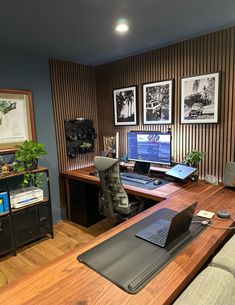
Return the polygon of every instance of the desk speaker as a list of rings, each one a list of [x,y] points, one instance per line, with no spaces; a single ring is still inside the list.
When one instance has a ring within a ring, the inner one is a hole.
[[[230,161],[226,163],[224,171],[224,184],[231,187],[235,187],[235,162],[232,162]]]

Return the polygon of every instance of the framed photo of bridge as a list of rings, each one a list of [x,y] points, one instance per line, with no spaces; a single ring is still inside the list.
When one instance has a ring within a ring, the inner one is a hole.
[[[127,87],[113,90],[114,110],[114,125],[117,126],[122,126],[137,125],[137,86],[129,86],[131,87]]]
[[[219,118],[219,110],[218,112],[219,104],[219,72],[215,72],[217,73],[212,73],[200,75],[185,77],[181,78],[181,123],[187,123],[191,124],[200,123],[218,123]]]
[[[0,154],[13,153],[17,150],[16,145],[20,145],[26,140],[36,140],[36,134],[33,103],[32,92],[30,91],[22,90],[0,89]]]
[[[161,81],[151,83],[143,84],[143,124],[172,124],[172,107],[173,85],[173,80],[167,80]]]

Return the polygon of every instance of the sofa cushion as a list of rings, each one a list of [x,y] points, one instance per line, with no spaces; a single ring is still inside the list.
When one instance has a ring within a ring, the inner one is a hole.
[[[199,274],[174,303],[174,305],[235,305],[235,282],[234,278],[232,274],[222,269],[215,267],[211,267],[209,266]]]
[[[230,272],[235,276],[235,234],[223,247],[213,259],[211,262],[211,266],[214,266],[222,268]]]

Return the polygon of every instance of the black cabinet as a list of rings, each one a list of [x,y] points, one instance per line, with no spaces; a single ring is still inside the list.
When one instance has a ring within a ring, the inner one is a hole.
[[[16,250],[25,244],[29,243],[50,233],[53,238],[53,228],[50,195],[49,178],[48,169],[44,168],[39,169],[34,171],[35,174],[44,172],[45,178],[45,184],[43,187],[43,200],[32,204],[23,206],[19,208],[12,208],[10,204],[10,192],[15,189],[18,188],[23,174],[15,174],[2,177],[0,175],[0,190],[8,193],[9,207],[9,211],[5,211],[4,213],[0,213],[0,255],[11,252],[16,253]]]
[[[14,250],[14,237],[12,233],[12,220],[10,216],[8,215],[0,218],[0,255],[10,252]]]
[[[98,209],[99,205],[99,189],[97,185],[94,185],[83,182],[76,180],[69,179],[69,187],[70,209],[70,216],[72,221],[81,225],[87,227],[99,221],[103,218],[100,214]]]
[[[43,203],[32,207],[24,208],[23,210],[17,211],[13,214],[13,221],[15,228],[15,233],[16,245],[17,247],[41,237],[47,234],[51,233],[50,216],[49,206],[48,203]]]

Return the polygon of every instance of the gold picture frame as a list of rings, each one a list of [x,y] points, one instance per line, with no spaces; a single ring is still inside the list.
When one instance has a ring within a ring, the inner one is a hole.
[[[115,135],[113,136],[103,136],[104,151],[115,152],[116,148],[116,137]]]
[[[17,150],[16,145],[20,145],[26,140],[31,140],[36,141],[36,133],[34,111],[32,93],[30,90],[20,90],[4,89],[0,89],[0,154],[13,153]]]

